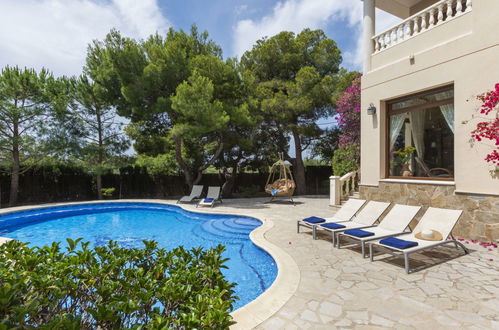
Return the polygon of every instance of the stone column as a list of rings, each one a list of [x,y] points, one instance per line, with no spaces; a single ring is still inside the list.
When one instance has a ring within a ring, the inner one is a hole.
[[[375,33],[375,0],[363,0],[363,35],[364,57],[364,61],[363,70],[364,74],[371,70],[371,56],[374,52],[374,44],[372,38]]]
[[[330,205],[334,206],[335,205],[340,205],[341,203],[341,194],[340,177],[338,176],[330,176]]]

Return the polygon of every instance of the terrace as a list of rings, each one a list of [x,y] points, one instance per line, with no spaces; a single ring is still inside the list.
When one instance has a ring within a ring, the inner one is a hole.
[[[259,298],[233,314],[238,324],[235,328],[248,329],[258,324],[258,329],[355,327],[360,326],[406,328],[410,327],[423,328],[447,327],[460,328],[476,327],[481,328],[499,328],[499,287],[497,280],[499,273],[499,252],[497,248],[486,248],[470,241],[465,242],[471,253],[464,256],[453,248],[440,248],[414,256],[414,267],[421,267],[418,271],[409,275],[405,274],[402,260],[385,255],[377,257],[373,263],[360,257],[360,249],[333,248],[329,237],[323,236],[314,241],[309,232],[296,233],[296,220],[313,214],[319,216],[331,216],[336,209],[328,207],[328,198],[318,197],[296,197],[297,206],[293,207],[283,204],[263,204],[268,199],[234,199],[208,212],[252,215],[266,222],[252,234],[252,239],[271,253],[279,265],[279,275],[272,287]],[[185,206],[185,208],[194,210],[195,206]]]
[[[373,0],[364,0],[364,45],[365,49],[364,72],[367,72],[382,68],[393,63],[406,59],[413,61],[415,55],[423,53],[464,37],[471,33],[473,29],[473,22],[472,18],[473,2],[469,0],[412,1],[407,0],[387,1],[376,1],[376,7],[396,16],[402,19],[400,23],[378,34],[374,34],[376,24],[375,19],[375,6]]]

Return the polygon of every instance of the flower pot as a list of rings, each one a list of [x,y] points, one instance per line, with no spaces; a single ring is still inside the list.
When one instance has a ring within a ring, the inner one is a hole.
[[[401,175],[404,177],[408,177],[413,176],[413,174],[409,167],[409,164],[403,164],[402,167],[401,171]]]

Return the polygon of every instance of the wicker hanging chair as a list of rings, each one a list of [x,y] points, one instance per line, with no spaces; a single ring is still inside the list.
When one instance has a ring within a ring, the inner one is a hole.
[[[267,182],[265,186],[265,191],[271,195],[272,199],[276,197],[289,197],[293,196],[296,185],[293,179],[293,176],[290,168],[291,164],[283,159],[283,155],[279,154],[280,159],[271,166],[269,176]]]

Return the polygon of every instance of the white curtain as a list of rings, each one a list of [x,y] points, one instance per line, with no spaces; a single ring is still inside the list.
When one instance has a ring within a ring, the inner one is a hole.
[[[409,112],[409,119],[411,124],[413,141],[419,158],[422,160],[424,159],[425,148],[424,141],[424,132],[425,116],[426,110],[421,110],[413,111]]]
[[[441,112],[445,119],[447,124],[453,133],[454,133],[454,126],[455,122],[454,117],[454,107],[453,103],[449,104],[446,104],[439,107],[441,111]],[[453,92],[454,91],[450,90],[435,95],[437,101],[452,98],[453,96]]]
[[[401,130],[405,120],[406,115],[404,112],[403,114],[399,114],[393,115],[390,116],[390,149],[391,151],[393,147]]]

